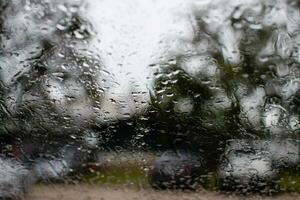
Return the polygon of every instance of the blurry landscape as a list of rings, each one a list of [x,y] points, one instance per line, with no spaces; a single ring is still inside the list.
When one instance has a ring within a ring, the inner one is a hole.
[[[28,199],[72,199],[76,196],[83,199],[121,199],[125,193],[128,199],[168,199],[222,199],[229,194],[275,194],[274,198],[296,199],[300,189],[300,22],[300,4],[298,0],[168,0],[164,1],[130,0],[105,0],[101,1],[83,0],[52,0],[0,0],[0,198],[21,196],[25,193]],[[228,199],[239,199],[241,196],[233,196]]]

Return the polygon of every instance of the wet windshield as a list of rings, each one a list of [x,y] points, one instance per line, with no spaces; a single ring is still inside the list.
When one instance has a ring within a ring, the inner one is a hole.
[[[280,194],[288,198],[293,198],[292,194],[300,192],[299,166],[300,162],[300,42],[300,2],[296,0],[113,0],[0,0],[0,198],[51,199],[79,199],[95,199],[99,198],[108,199],[144,199],[157,196],[174,199],[180,198],[193,199],[197,197],[223,199],[223,194]],[[183,190],[193,191],[186,195]]]

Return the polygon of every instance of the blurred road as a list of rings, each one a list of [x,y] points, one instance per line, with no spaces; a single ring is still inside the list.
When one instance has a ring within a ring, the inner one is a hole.
[[[248,197],[242,196],[228,196],[212,192],[203,191],[195,192],[164,191],[157,191],[150,189],[134,189],[118,187],[119,188],[109,187],[103,187],[87,185],[52,185],[48,186],[44,185],[38,185],[33,188],[28,194],[25,200],[92,200],[159,200],[225,200],[241,200],[239,199],[255,200],[259,199],[266,200],[295,200],[300,199],[300,195],[281,195],[270,197],[252,196]]]

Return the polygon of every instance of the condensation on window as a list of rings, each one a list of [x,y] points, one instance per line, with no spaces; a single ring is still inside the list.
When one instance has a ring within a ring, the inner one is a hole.
[[[92,199],[239,199],[249,195],[253,198],[297,199],[300,189],[300,6],[300,0],[100,0],[0,0],[0,199]]]

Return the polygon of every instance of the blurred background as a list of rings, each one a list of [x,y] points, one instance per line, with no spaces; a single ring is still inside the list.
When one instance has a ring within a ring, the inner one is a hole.
[[[148,199],[160,197],[175,199],[179,198],[196,199],[241,198],[228,196],[232,194],[253,195],[276,195],[269,198],[296,198],[300,188],[299,166],[300,162],[300,51],[300,2],[296,0],[218,0],[214,1],[206,0],[104,0],[100,1],[84,0],[0,0],[0,198],[54,199],[59,198],[72,199],[86,191],[88,195],[81,197],[93,199],[101,197],[105,199],[135,198]]]

